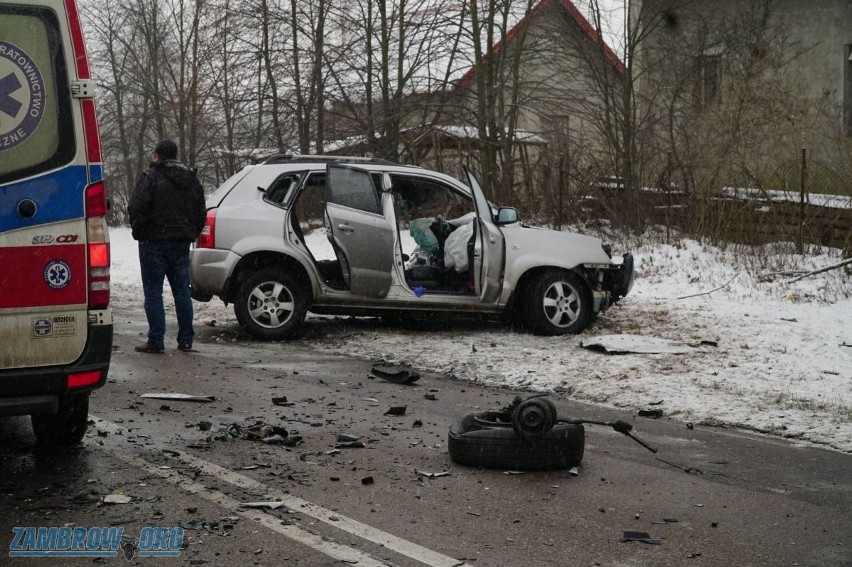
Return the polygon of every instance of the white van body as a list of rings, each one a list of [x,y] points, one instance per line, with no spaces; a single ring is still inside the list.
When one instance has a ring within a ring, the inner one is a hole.
[[[89,393],[105,383],[112,349],[112,316],[109,306],[109,241],[105,218],[107,203],[93,87],[75,0],[0,0],[0,415],[32,415],[34,429],[40,442],[72,443],[81,440],[86,428]]]

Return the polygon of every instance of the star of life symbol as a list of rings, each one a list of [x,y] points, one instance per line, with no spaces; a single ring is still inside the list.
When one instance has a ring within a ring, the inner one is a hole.
[[[34,321],[33,328],[36,336],[45,336],[50,335],[52,329],[52,325],[49,319],[38,319]]]
[[[52,289],[63,289],[71,282],[71,270],[69,265],[65,262],[61,260],[53,260],[44,268],[44,280]]]
[[[13,148],[31,137],[39,125],[45,112],[46,97],[44,77],[33,59],[19,47],[9,42],[0,40],[0,152]]]

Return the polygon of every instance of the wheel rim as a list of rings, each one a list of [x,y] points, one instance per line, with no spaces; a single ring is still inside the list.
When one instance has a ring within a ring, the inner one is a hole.
[[[261,327],[269,329],[279,328],[288,322],[291,318],[295,309],[295,303],[293,295],[289,289],[280,282],[268,281],[257,284],[250,294],[247,301],[248,312],[253,322]]]
[[[567,327],[577,321],[580,316],[581,308],[580,294],[570,284],[564,281],[557,281],[550,285],[544,295],[543,300],[543,307],[545,315],[549,322],[556,327],[563,328]]]

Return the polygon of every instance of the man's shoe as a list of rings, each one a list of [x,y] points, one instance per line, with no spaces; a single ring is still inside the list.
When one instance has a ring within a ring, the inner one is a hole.
[[[193,349],[191,345],[187,345],[183,344],[184,345],[178,345],[178,350],[182,352],[193,352]]]
[[[150,343],[145,343],[147,344],[136,346],[135,351],[143,353],[162,354],[164,353],[164,347],[162,346],[153,345]]]

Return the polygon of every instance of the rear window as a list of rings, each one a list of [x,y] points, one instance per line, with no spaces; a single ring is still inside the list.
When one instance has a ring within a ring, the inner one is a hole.
[[[26,177],[69,163],[75,155],[75,143],[68,77],[57,16],[51,9],[14,6],[0,3],[0,184]]]

